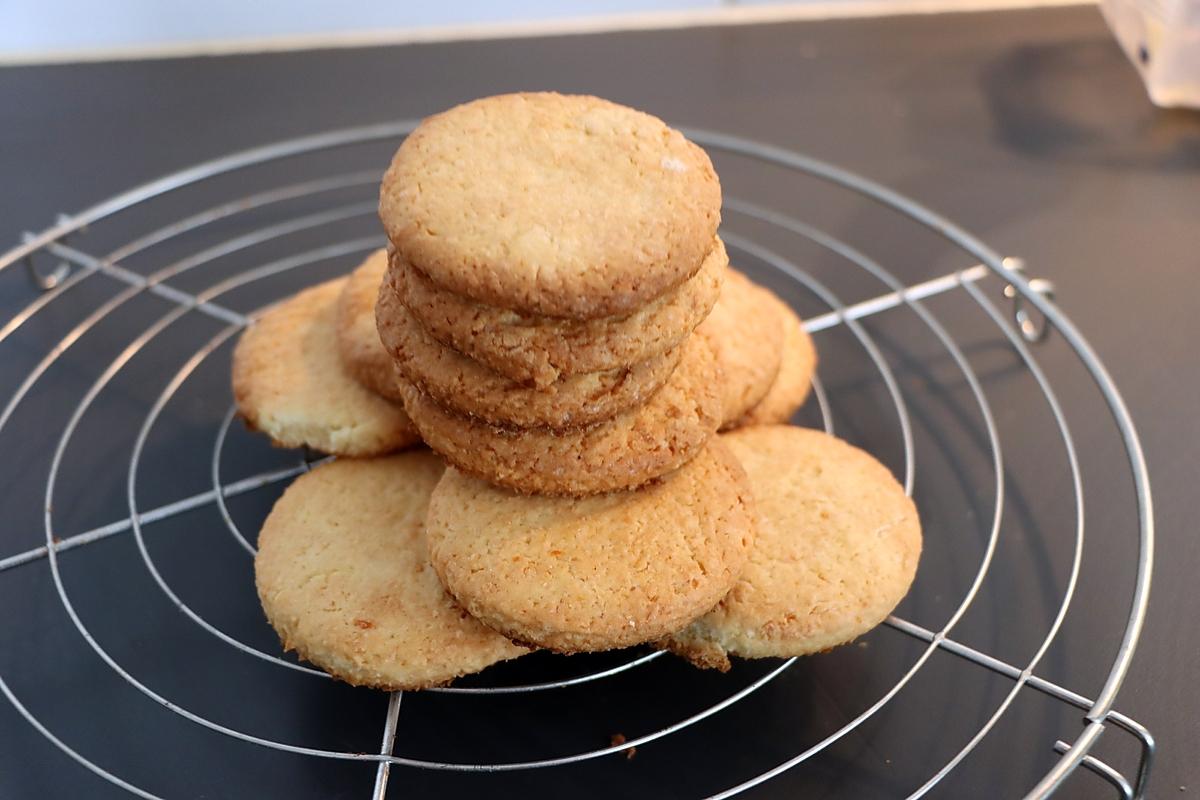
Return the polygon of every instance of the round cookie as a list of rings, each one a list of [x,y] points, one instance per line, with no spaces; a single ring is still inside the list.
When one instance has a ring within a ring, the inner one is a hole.
[[[745,467],[758,512],[758,533],[748,562],[736,586],[715,609],[663,643],[700,666],[728,669],[728,654],[751,658],[796,656],[818,652],[850,641],[881,623],[906,594],[916,572],[923,540],[916,508],[889,471],[869,454],[820,431],[776,424],[743,429],[720,437]]]
[[[543,389],[522,385],[496,373],[429,336],[388,287],[383,288],[378,305],[378,333],[401,375],[446,409],[499,426],[566,428],[579,427],[603,420],[642,403],[665,383],[680,360],[681,346],[635,365],[599,372],[566,376]]]
[[[816,349],[800,318],[791,309],[776,298],[784,313],[784,334],[783,353],[778,374],[764,398],[741,418],[729,427],[737,427],[787,422],[803,404],[810,391],[818,360]]]
[[[379,214],[390,241],[402,255],[442,287],[487,304],[529,313],[587,319],[631,311],[683,282],[698,270],[719,224],[721,195],[717,176],[706,153],[656,117],[594,97],[543,92],[501,95],[473,101],[428,118],[402,143],[382,181]]]
[[[402,401],[391,357],[383,347],[375,323],[375,306],[387,268],[387,252],[382,249],[371,254],[366,261],[351,273],[339,296],[337,312],[337,343],[342,360],[348,372],[358,381],[377,394],[397,402]]]
[[[773,294],[755,284],[742,274],[731,267],[719,298],[711,313],[696,329],[697,334],[704,336],[713,350],[722,374],[723,403],[722,427],[726,427],[737,421],[766,396],[780,369],[784,338],[783,316]]]
[[[393,252],[388,279],[410,311],[436,339],[513,380],[545,388],[565,375],[602,371],[637,363],[675,347],[709,314],[719,295],[728,261],[723,243],[717,238],[697,273],[677,287],[628,315],[583,321],[528,315],[479,303],[440,288]]]
[[[447,589],[470,614],[513,639],[566,653],[619,648],[657,639],[684,626],[713,607],[734,584],[743,567],[754,536],[754,516],[743,470],[722,444],[714,439],[698,456],[677,471],[638,490],[585,498],[556,498],[519,496],[449,468],[434,491],[427,520],[430,559]]]
[[[425,450],[371,460],[340,459],[320,466],[298,478],[277,501],[260,533],[255,564],[256,585],[264,611],[285,647],[338,678],[353,684],[391,690],[407,690],[439,685],[527,652],[461,611],[443,588],[430,564],[423,521],[430,497],[444,469],[440,459]]]
[[[234,351],[232,374],[233,391],[239,413],[250,427],[268,434],[279,447],[308,447],[327,453],[352,456],[378,455],[400,449],[421,440],[402,406],[376,395],[353,378],[343,364],[338,351],[336,331],[337,301],[346,279],[341,278],[309,288],[265,312],[241,337]]]
[[[458,469],[518,492],[554,495],[585,495],[636,487],[681,466],[703,448],[720,423],[720,401],[715,362],[707,344],[693,336],[685,344],[679,365],[666,384],[644,404],[586,428],[565,431],[502,428],[450,413],[410,384],[404,383],[405,405],[424,440]]]

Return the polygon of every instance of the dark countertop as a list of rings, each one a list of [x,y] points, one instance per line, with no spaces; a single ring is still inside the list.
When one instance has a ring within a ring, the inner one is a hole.
[[[1001,252],[1025,257],[1030,273],[1054,280],[1060,304],[1092,343],[1125,396],[1145,446],[1155,498],[1159,548],[1149,618],[1117,708],[1148,726],[1161,745],[1152,787],[1155,797],[1200,792],[1200,739],[1192,687],[1199,676],[1200,544],[1192,533],[1200,508],[1196,490],[1198,430],[1193,411],[1200,384],[1195,348],[1200,332],[1195,296],[1200,276],[1200,113],[1155,110],[1093,7],[1018,12],[925,16],[125,63],[0,69],[0,177],[0,245],[140,182],[234,150],[332,128],[424,115],[472,97],[529,87],[596,93],[652,112],[676,124],[727,132],[798,150],[866,175],[945,214]],[[1128,511],[1128,471],[1113,450],[1099,448],[1085,469],[1095,540],[1089,540],[1080,590],[1060,643],[1069,653],[1047,665],[1048,677],[1089,696],[1097,691],[1127,604],[1133,527],[1123,527],[1124,543],[1107,540],[1105,495]],[[84,784],[86,796],[109,789],[40,740],[5,703],[0,705],[0,796],[54,795],[55,787]],[[1015,764],[1013,730],[995,733],[935,795],[1008,796],[1038,771]],[[946,257],[944,248],[876,253],[908,284],[967,265]],[[832,230],[867,248],[889,245],[869,214],[829,213]],[[34,640],[0,630],[0,675],[20,671]],[[91,721],[55,730],[89,754],[108,709],[102,704],[87,709]],[[985,602],[1023,610],[1029,585],[1003,571]],[[200,768],[178,751],[137,745],[137,737],[110,761],[154,755],[183,773]],[[934,738],[948,723],[916,701],[916,714],[886,724],[911,727],[910,739]],[[1041,351],[1070,399],[1085,386],[1068,368],[1060,341]],[[829,796],[887,796],[893,783],[871,783],[870,792],[836,777],[818,783]],[[1096,437],[1113,435],[1099,411],[1080,402],[1090,415],[1074,420],[1085,451]],[[1111,730],[1097,752],[1129,771],[1134,748]],[[0,395],[8,395],[28,368],[26,355],[0,361]],[[0,293],[0,320],[24,306],[30,296],[9,279]],[[1074,776],[1062,796],[1109,796],[1092,776]],[[986,383],[1002,423],[1009,423],[1004,371]],[[37,543],[16,531],[0,535],[0,558]],[[59,683],[60,701],[39,704],[50,716],[81,687]],[[26,594],[11,595],[0,572],[5,607],[20,614]],[[235,762],[222,789],[200,795],[237,797]],[[723,741],[715,752],[737,761],[737,741]],[[762,796],[786,795],[788,783],[768,782]],[[1050,723],[1051,734],[1072,740],[1077,729]],[[48,581],[44,566],[17,571]],[[868,737],[854,753],[875,752]],[[1024,498],[1035,511],[1043,498]]]

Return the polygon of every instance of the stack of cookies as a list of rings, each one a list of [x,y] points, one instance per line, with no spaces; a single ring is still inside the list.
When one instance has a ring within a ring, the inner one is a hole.
[[[342,457],[301,477],[281,496],[259,535],[256,578],[260,600],[286,647],[348,682],[395,690],[437,685],[538,648],[573,654],[653,643],[702,666],[728,668],[728,657],[790,656],[816,652],[852,639],[882,621],[909,588],[922,543],[915,507],[889,472],[869,455],[823,433],[784,425],[807,396],[817,357],[798,317],[774,295],[731,268],[719,235],[721,189],[707,154],[658,119],[596,98],[540,93],[499,96],[469,103],[424,121],[398,150],[381,186],[380,215],[390,243],[346,279],[309,290],[267,312],[239,343],[234,364],[235,395],[244,418],[283,445],[302,443],[344,456],[377,456],[412,442],[414,429],[430,448],[384,457]]]
[[[720,218],[720,184],[706,153],[654,117],[595,98],[522,93],[468,103],[427,120],[402,144],[383,180],[379,212],[391,244],[389,269],[376,312],[380,335],[406,384],[405,406],[425,441],[459,470],[521,493],[585,495],[635,487],[680,467],[698,454],[722,421],[719,375],[711,348],[690,335],[712,309],[720,293],[729,258],[716,233]]]

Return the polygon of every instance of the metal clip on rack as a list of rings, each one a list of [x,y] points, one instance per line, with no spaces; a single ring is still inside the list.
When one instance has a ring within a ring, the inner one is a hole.
[[[1047,280],[1026,277],[1020,260],[1003,258],[963,229],[895,192],[849,172],[796,153],[722,134],[692,130],[688,136],[707,148],[805,174],[862,195],[934,231],[978,261],[978,265],[909,287],[853,246],[790,216],[734,197],[726,197],[726,208],[741,216],[796,235],[875,277],[888,291],[867,301],[847,305],[785,256],[731,230],[723,232],[729,247],[773,266],[827,304],[831,310],[805,322],[811,333],[843,325],[850,329],[878,369],[895,406],[905,446],[905,487],[911,492],[913,481],[912,437],[905,401],[889,366],[860,320],[893,307],[908,306],[942,343],[973,393],[987,428],[995,471],[996,501],[988,547],[965,596],[947,622],[933,629],[893,615],[885,624],[923,644],[922,654],[901,679],[868,709],[822,741],[759,774],[741,778],[710,796],[731,797],[802,764],[880,711],[938,650],[1013,681],[1011,689],[969,741],[909,796],[923,796],[973,751],[1025,686],[1084,712],[1083,728],[1073,741],[1046,743],[1061,756],[1027,796],[1047,797],[1081,765],[1110,784],[1124,799],[1144,798],[1156,745],[1148,729],[1112,708],[1139,636],[1147,605],[1153,549],[1153,520],[1149,482],[1137,433],[1115,386],[1089,344],[1054,302],[1054,288]],[[326,209],[230,239],[146,276],[125,267],[125,259],[188,232],[215,226],[249,210],[337,190],[370,188],[378,177],[373,170],[337,174],[243,196],[148,232],[101,258],[71,243],[89,226],[184,187],[285,158],[401,138],[415,126],[409,121],[329,132],[233,154],[151,182],[71,216],[64,216],[0,258],[0,272],[21,261],[41,294],[0,329],[0,343],[76,285],[88,280],[116,281],[122,287],[45,354],[0,412],[0,433],[50,365],[104,319],[144,292],[166,300],[173,309],[129,345],[99,376],[58,438],[46,487],[44,545],[0,558],[0,574],[46,558],[60,602],[80,636],[108,667],[149,700],[194,723],[244,743],[317,758],[366,762],[376,770],[373,797],[383,798],[391,765],[477,772],[533,769],[581,762],[623,752],[686,728],[731,706],[786,671],[795,660],[789,659],[718,703],[662,729],[606,747],[553,758],[494,764],[433,762],[393,754],[402,695],[390,697],[379,753],[327,750],[273,740],[230,727],[171,701],[134,676],[104,649],[77,612],[59,570],[60,555],[110,537],[133,535],[150,575],[181,612],[214,637],[248,655],[323,680],[324,673],[245,644],[202,617],[171,588],[146,547],[143,527],[213,503],[241,548],[253,555],[254,547],[229,514],[227,499],[291,478],[308,468],[315,457],[307,454],[296,466],[225,484],[221,477],[221,454],[235,413],[232,408],[224,415],[213,450],[211,490],[150,509],[137,507],[138,467],[150,429],[187,374],[252,321],[250,317],[221,304],[221,296],[232,289],[326,258],[361,252],[380,245],[378,237],[336,243],[241,272],[193,294],[172,284],[174,279],[222,255],[302,230],[372,212],[373,201]],[[962,290],[992,320],[1037,383],[1057,424],[1072,476],[1078,519],[1070,580],[1044,639],[1028,662],[1013,665],[957,641],[950,634],[975,597],[989,569],[999,531],[1004,480],[997,428],[976,374],[954,340],[922,300],[953,290]],[[1036,676],[1035,668],[1059,631],[1072,597],[1083,547],[1082,488],[1074,443],[1052,385],[1029,348],[1056,329],[1094,381],[1107,406],[1129,462],[1137,503],[1138,557],[1122,640],[1101,691],[1092,699]],[[129,516],[83,533],[59,539],[54,532],[54,488],[63,453],[83,413],[126,360],[189,311],[204,314],[226,326],[178,371],[148,412],[135,443],[128,473]],[[451,687],[433,691],[460,695],[533,693],[577,686],[636,669],[662,656],[656,651],[592,673],[563,680],[499,687]],[[110,783],[141,797],[155,797],[91,760],[45,726],[0,675],[0,690],[22,717],[65,755]],[[1132,779],[1090,754],[1094,745],[1110,724],[1135,736],[1141,756]],[[980,287],[981,280],[998,275],[1011,306],[1007,316]],[[818,380],[814,392],[827,429],[833,430],[827,394]],[[9,495],[2,503],[20,503],[24,499]]]

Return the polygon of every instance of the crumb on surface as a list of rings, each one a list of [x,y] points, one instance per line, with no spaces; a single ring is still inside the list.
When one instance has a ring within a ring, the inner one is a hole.
[[[612,747],[618,747],[625,744],[627,741],[626,737],[621,733],[615,733],[610,738],[610,743]],[[631,747],[626,750],[625,755],[626,760],[630,760],[634,758],[637,751],[637,747]]]

